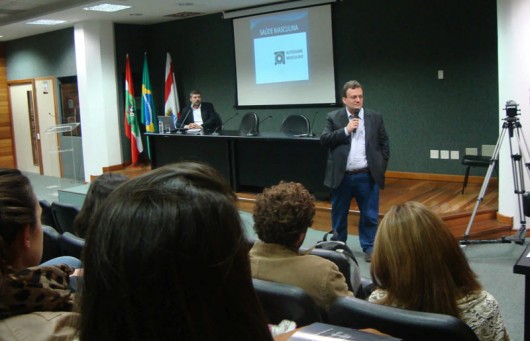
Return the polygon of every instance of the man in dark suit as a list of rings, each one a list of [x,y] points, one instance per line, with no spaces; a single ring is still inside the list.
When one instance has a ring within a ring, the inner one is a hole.
[[[325,179],[324,184],[332,189],[331,195],[332,211],[332,225],[337,239],[346,242],[347,236],[347,219],[351,201],[354,196],[360,210],[359,227],[359,237],[361,246],[365,254],[365,260],[370,263],[375,235],[377,230],[379,209],[379,188],[384,188],[384,174],[386,170],[389,158],[389,142],[382,117],[379,113],[363,108],[363,89],[359,82],[353,80],[345,83],[343,90],[342,100],[345,107],[327,114],[326,124],[320,139],[322,145],[329,149]]]
[[[202,102],[201,94],[199,90],[194,90],[190,92],[190,105],[186,106],[181,112],[180,116],[177,121],[176,126],[177,128],[198,129],[203,129],[203,131],[209,133],[221,131],[222,122],[219,114],[215,110],[212,103]]]

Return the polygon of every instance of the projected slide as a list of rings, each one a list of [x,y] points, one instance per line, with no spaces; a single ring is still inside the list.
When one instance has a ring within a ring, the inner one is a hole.
[[[260,19],[255,19],[250,21],[251,30],[254,41],[255,78],[257,84],[263,84],[280,82],[309,80],[309,71],[307,49],[307,11],[301,12],[286,14],[280,14]]]
[[[238,106],[306,105],[311,104],[333,104],[337,103],[335,88],[331,16],[331,5],[327,5],[310,7],[235,19],[233,23],[234,29],[234,43],[236,63],[237,101]]]

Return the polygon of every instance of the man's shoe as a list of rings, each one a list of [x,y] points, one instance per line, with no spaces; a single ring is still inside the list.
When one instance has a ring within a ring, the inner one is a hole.
[[[365,262],[370,263],[372,258],[372,254],[371,252],[369,253],[365,253]]]

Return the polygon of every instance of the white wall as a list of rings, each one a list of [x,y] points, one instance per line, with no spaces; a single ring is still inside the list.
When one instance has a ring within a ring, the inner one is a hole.
[[[501,132],[502,118],[507,117],[503,109],[507,100],[513,100],[518,103],[521,113],[519,119],[522,126],[522,136],[521,143],[523,147],[523,157],[530,147],[524,141],[530,141],[530,6],[529,0],[497,0],[498,19],[498,47],[499,69],[499,101],[501,108],[499,108],[499,128]],[[502,143],[499,159],[499,214],[514,217],[514,229],[521,227],[516,193],[514,195],[514,180],[510,155],[508,131]],[[528,177],[529,173],[528,168],[524,167],[525,183],[525,189],[529,191],[530,183]],[[517,139],[513,138],[514,154],[516,154],[518,145]],[[524,162],[530,162],[527,158]]]
[[[123,164],[122,159],[119,134],[120,130],[119,124],[117,90],[114,36],[114,26],[112,22],[83,22],[75,25],[74,29],[78,86],[81,115],[85,180],[89,181],[91,175],[101,175],[104,167]]]

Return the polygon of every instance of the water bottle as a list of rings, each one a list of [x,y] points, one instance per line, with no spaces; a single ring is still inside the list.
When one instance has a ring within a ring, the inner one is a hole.
[[[159,121],[158,124],[158,132],[159,134],[163,134],[164,132],[164,123],[161,121]]]

